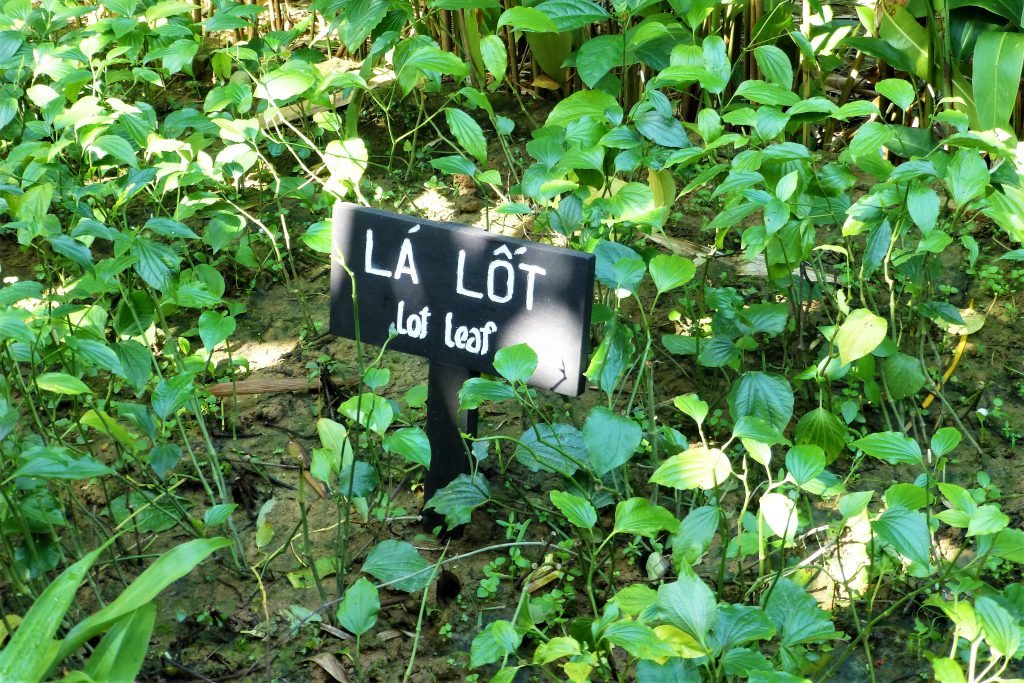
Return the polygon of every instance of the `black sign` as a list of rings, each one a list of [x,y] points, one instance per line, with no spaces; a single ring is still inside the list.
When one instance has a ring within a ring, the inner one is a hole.
[[[528,343],[540,358],[531,385],[574,396],[582,392],[584,365],[587,357],[595,262],[594,255],[493,234],[467,226],[440,223],[338,202],[333,215],[333,259],[331,287],[331,333],[350,338],[357,338],[355,309],[358,309],[358,337],[365,342],[382,346],[394,332],[389,348],[475,371],[493,373],[494,353],[505,346]],[[353,306],[353,279],[354,275],[358,303]]]

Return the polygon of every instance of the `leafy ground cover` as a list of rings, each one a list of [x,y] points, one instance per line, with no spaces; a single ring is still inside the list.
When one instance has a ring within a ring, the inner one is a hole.
[[[314,2],[310,7],[112,0],[96,6],[10,0],[0,10],[0,212],[0,346],[0,681],[43,680],[886,680],[995,681],[1021,676],[1024,541],[1017,443],[1024,435],[1024,383],[1017,298],[1024,287],[1024,165],[1015,136],[1024,48],[1013,3],[942,8],[562,0],[515,6],[484,0]],[[422,528],[422,471],[432,456],[423,428],[426,370],[423,361],[327,335],[330,208],[338,198],[435,219],[461,222],[595,253],[598,271],[587,393],[573,402],[527,388],[537,351],[520,345],[498,351],[495,376],[467,381],[459,402],[483,415],[466,474],[425,503],[462,536]],[[247,394],[245,380],[308,379],[308,392]]]

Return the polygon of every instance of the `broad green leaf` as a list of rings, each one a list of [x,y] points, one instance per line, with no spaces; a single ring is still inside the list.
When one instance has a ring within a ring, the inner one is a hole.
[[[869,455],[880,459],[890,464],[920,464],[922,460],[922,454],[919,446],[916,441],[899,432],[880,432],[868,435],[851,443],[850,448],[858,449]]]
[[[759,501],[760,512],[768,528],[777,536],[790,542],[795,536],[798,525],[798,518],[795,502],[783,494],[774,492],[764,494]]]
[[[548,33],[559,33],[558,27],[548,15],[536,8],[521,6],[507,9],[500,16],[497,23],[497,28],[508,26],[518,31]]]
[[[1000,128],[1009,131],[1009,124],[1020,86],[1021,75],[1024,64],[1024,35],[1016,31],[1000,31],[984,31],[979,35],[975,46],[971,81],[977,114],[978,128],[984,131]]]
[[[728,457],[724,452],[716,448],[707,448],[703,446],[694,446],[683,452],[670,457],[654,472],[650,479],[651,483],[659,484],[683,490],[698,488],[709,490],[725,482],[732,473]]]
[[[496,371],[510,383],[520,382],[525,383],[530,379],[536,370],[538,359],[537,353],[527,344],[523,343],[502,348],[496,352],[493,363]]]
[[[66,395],[78,395],[92,392],[87,385],[79,379],[66,373],[58,372],[50,372],[44,373],[36,377],[35,382],[40,389],[54,393]]]
[[[917,99],[917,95],[915,90],[911,83],[902,79],[890,78],[879,81],[875,86],[876,91],[893,102],[897,106],[905,111],[909,109]]]
[[[934,189],[919,182],[912,185],[907,195],[907,208],[912,220],[924,233],[935,229],[940,209],[940,200]]]
[[[602,91],[596,90],[581,90],[562,100],[553,108],[546,121],[546,126],[558,126],[565,127],[585,117],[591,117],[601,120],[605,120],[605,112],[610,110],[621,115],[621,108],[614,97]]]
[[[787,647],[836,639],[842,637],[842,633],[836,631],[829,614],[820,608],[814,598],[789,578],[780,578],[768,597],[764,609],[778,630],[780,644]]]
[[[139,238],[132,243],[131,253],[137,260],[134,267],[139,276],[150,286],[160,291],[167,289],[170,284],[170,277],[172,268],[176,269],[181,259],[171,248],[164,244],[148,238]]]
[[[461,474],[453,481],[435,493],[433,497],[426,503],[425,508],[432,509],[444,516],[448,528],[454,528],[469,523],[473,510],[487,502],[490,498],[490,489],[485,477],[479,472],[473,475]]]
[[[962,434],[955,427],[945,427],[936,431],[933,435],[930,442],[930,446],[933,453],[936,457],[941,457],[947,454],[956,448],[959,444],[962,438]]]
[[[819,407],[805,414],[797,423],[794,434],[794,441],[799,445],[812,445],[820,447],[825,453],[827,462],[831,463],[840,455],[846,445],[848,431],[842,420],[824,407]]]
[[[351,397],[339,406],[338,412],[354,422],[371,430],[379,435],[383,435],[394,420],[394,410],[390,402],[383,397],[372,393],[364,393],[359,395]]]
[[[363,563],[362,570],[384,583],[388,583],[398,590],[413,593],[425,588],[431,579],[432,565],[425,560],[412,545],[405,541],[387,539],[375,546]]]
[[[380,604],[377,587],[364,577],[361,577],[346,590],[344,596],[337,609],[338,623],[349,632],[357,636],[361,636],[372,628],[376,623],[378,614],[380,610]]]
[[[658,505],[654,505],[644,498],[635,497],[620,502],[616,505],[614,533],[637,535],[652,539],[662,531],[674,532],[679,527],[679,522],[670,511]]]
[[[391,7],[391,3],[387,0],[349,0],[344,6],[344,13],[339,31],[342,41],[349,52],[355,52],[384,18]]]
[[[461,146],[482,164],[487,161],[487,143],[482,129],[468,114],[460,109],[445,107],[445,116],[451,131]]]
[[[983,595],[975,600],[975,610],[987,644],[1000,655],[1004,657],[1013,657],[1021,645],[1021,630],[1018,624],[1019,616],[1015,616],[994,599]]]
[[[784,430],[792,417],[794,401],[792,388],[787,380],[778,376],[758,371],[744,373],[738,378],[731,389],[728,400],[730,411],[735,421],[747,415],[761,418],[779,430]]]
[[[184,374],[175,376],[169,379],[162,379],[153,391],[152,400],[152,406],[154,411],[160,418],[165,420],[171,417],[176,411],[185,406],[193,394],[192,374]]]
[[[581,653],[580,643],[573,638],[564,636],[557,636],[538,645],[534,653],[532,660],[534,664],[543,665],[564,657],[572,657]]]
[[[960,149],[953,156],[947,167],[944,179],[954,201],[958,207],[963,207],[969,202],[981,196],[990,182],[989,174],[985,162],[975,149]]]
[[[459,402],[462,409],[472,410],[477,408],[486,402],[499,402],[516,397],[515,389],[505,382],[476,377],[467,380],[459,392]]]
[[[1001,511],[997,505],[989,504],[980,506],[971,514],[966,536],[969,537],[983,535],[995,534],[1008,526],[1010,521],[1009,517]]]
[[[747,80],[742,82],[736,90],[735,95],[756,103],[761,104],[780,106],[788,106],[798,104],[801,98],[789,88],[784,88],[777,85],[758,80]]]
[[[700,644],[705,645],[710,630],[716,625],[718,613],[715,595],[701,579],[692,573],[682,575],[675,582],[660,586],[658,590],[658,610],[663,620],[687,634]]]
[[[718,614],[713,631],[720,646],[725,650],[729,650],[757,640],[770,640],[776,633],[776,628],[767,615],[761,608],[753,606],[734,604],[724,604],[717,606]]]
[[[660,295],[689,282],[695,274],[696,268],[691,260],[674,254],[660,254],[651,259],[648,268]]]
[[[255,91],[255,97],[281,102],[288,100],[299,95],[313,87],[317,81],[316,71],[310,65],[296,60],[292,60],[262,78]]]
[[[521,437],[514,452],[514,458],[533,472],[542,471],[552,472],[571,477],[580,467],[587,467],[589,460],[582,433],[570,424],[540,424],[526,430]]]
[[[1001,190],[994,191],[988,197],[988,205],[983,209],[983,213],[990,218],[1008,234],[1010,238],[1019,243],[1024,242],[1024,190],[1010,185],[1003,185]]]
[[[696,394],[688,394],[675,397],[673,403],[679,410],[690,417],[699,425],[703,423],[709,411],[709,407],[707,403],[699,398]]]
[[[431,452],[429,440],[421,427],[405,427],[393,432],[384,438],[382,446],[388,452],[399,454],[408,461],[429,467],[431,460]]]
[[[591,410],[583,429],[583,440],[595,473],[602,475],[625,464],[632,456],[639,446],[643,436],[642,430],[636,422],[617,413],[603,406],[597,406]]]
[[[551,501],[566,517],[571,524],[582,529],[592,529],[597,521],[597,512],[589,501],[569,493],[561,491],[554,490],[549,493]]]
[[[798,485],[802,485],[814,479],[823,472],[826,465],[826,457],[823,449],[816,445],[796,445],[788,451],[785,461],[787,470],[792,478]]]
[[[332,227],[330,221],[320,221],[310,225],[308,229],[300,237],[304,244],[314,251],[325,254],[330,254],[332,250]]]
[[[601,634],[604,640],[621,648],[634,657],[647,660],[674,656],[675,651],[668,642],[662,641],[658,634],[648,626],[637,622],[622,620],[610,623]]]
[[[781,88],[788,90],[792,89],[794,74],[792,64],[788,55],[781,49],[773,45],[762,45],[754,48],[754,57],[760,69],[771,83]]]
[[[485,627],[472,641],[470,653],[470,665],[474,668],[497,662],[516,651],[520,645],[521,637],[511,622],[503,620],[496,620]]]
[[[885,338],[888,327],[886,319],[873,313],[866,309],[856,309],[849,314],[837,331],[834,341],[839,350],[841,362],[845,365],[857,360],[874,351]]]
[[[208,352],[212,353],[215,347],[227,340],[234,333],[236,326],[235,318],[230,315],[208,310],[200,315],[198,323],[200,338]]]
[[[495,35],[489,35],[482,39],[480,43],[480,48],[483,61],[486,68],[494,77],[495,83],[499,85],[504,80],[507,69],[507,52],[506,47],[501,38]]]
[[[581,28],[595,22],[607,19],[609,15],[605,9],[589,0],[546,0],[535,7],[550,18],[559,32],[570,31]]]
[[[891,398],[898,400],[916,395],[924,386],[926,378],[918,358],[899,352],[884,359],[883,364],[883,376]]]
[[[871,526],[874,533],[891,545],[895,550],[912,561],[925,566],[929,565],[931,540],[926,518],[923,513],[902,508],[893,508],[885,512],[877,519],[872,522]]]
[[[592,88],[614,68],[621,65],[624,48],[624,35],[616,33],[599,35],[583,43],[578,50],[576,56],[576,62],[577,70],[581,79],[588,87]]]

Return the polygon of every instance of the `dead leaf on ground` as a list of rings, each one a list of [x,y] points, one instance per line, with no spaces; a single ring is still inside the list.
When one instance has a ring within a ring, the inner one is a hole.
[[[345,672],[343,666],[336,656],[326,652],[315,655],[307,660],[316,664],[323,668],[332,678],[341,683],[349,683],[350,679]]]

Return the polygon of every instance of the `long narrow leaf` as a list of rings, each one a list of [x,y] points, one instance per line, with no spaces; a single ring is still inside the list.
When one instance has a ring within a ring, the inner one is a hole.
[[[156,615],[156,604],[150,603],[121,618],[104,636],[85,664],[84,673],[96,681],[121,681],[128,682],[136,680],[148,650]]]
[[[82,581],[101,552],[107,547],[105,543],[101,548],[97,549],[63,571],[35,601],[9,643],[0,655],[0,681],[16,681],[28,683],[42,680],[50,668],[53,652],[45,649],[52,640]]]
[[[974,64],[972,84],[978,119],[978,125],[981,130],[1000,128],[1007,129],[1019,87],[1024,58],[1024,35],[1017,33],[989,31],[981,34],[978,38],[974,54]]]
[[[170,584],[187,574],[214,551],[230,545],[230,541],[224,538],[192,540],[167,551],[138,577],[113,601],[104,608],[82,621],[69,632],[58,653],[55,664],[60,662],[89,639],[105,630],[113,623],[125,615],[149,603]]]

